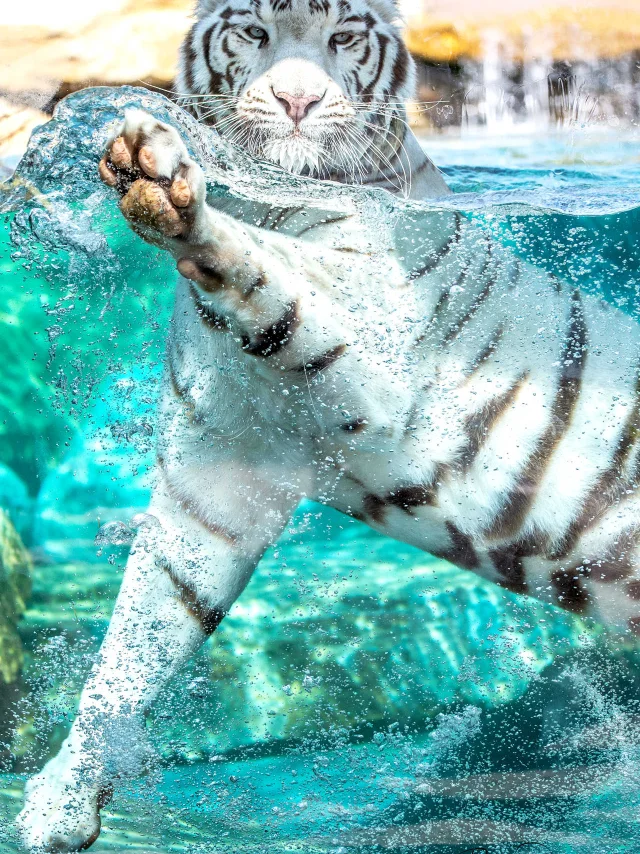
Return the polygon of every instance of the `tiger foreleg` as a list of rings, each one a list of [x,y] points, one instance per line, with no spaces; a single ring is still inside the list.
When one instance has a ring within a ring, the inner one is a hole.
[[[36,851],[75,851],[89,846],[101,832],[99,812],[122,771],[121,761],[145,750],[140,738],[144,729],[142,713],[151,703],[160,687],[203,640],[205,635],[192,615],[184,608],[155,548],[150,549],[139,539],[133,547],[108,632],[102,647],[98,664],[83,691],[77,717],[59,753],[26,786],[24,807],[18,818],[18,824],[26,849]]]
[[[334,427],[354,433],[366,425],[378,433],[389,431],[389,412],[407,409],[410,396],[397,365],[390,369],[389,353],[378,354],[367,345],[363,333],[335,285],[338,280],[357,286],[357,278],[373,275],[358,254],[347,257],[321,243],[299,240],[244,224],[207,205],[204,174],[190,156],[176,131],[143,113],[129,113],[118,137],[112,142],[99,167],[103,180],[121,192],[121,210],[134,229],[145,239],[168,250],[175,257],[180,274],[193,282],[196,302],[222,316],[248,356],[255,358],[267,372],[276,371],[280,380],[292,388],[303,387],[306,400],[312,400],[312,418],[321,421],[321,430]],[[376,319],[372,308],[366,320],[370,327]],[[350,376],[359,376],[360,383],[350,382]]]
[[[210,501],[206,507],[197,507],[187,499],[182,505],[170,491],[173,474],[169,463],[162,463],[161,484],[149,510],[148,523],[140,530],[127,563],[123,582],[97,664],[82,693],[78,714],[61,751],[26,786],[24,807],[17,821],[24,845],[31,851],[73,852],[89,846],[100,834],[100,810],[121,778],[136,776],[144,769],[148,755],[144,733],[144,715],[172,676],[215,629],[244,587],[267,544],[279,534],[298,498],[285,496],[271,483],[259,487],[273,497],[268,520],[259,516],[267,502],[260,494],[248,517],[246,491],[238,499],[223,471],[219,473],[228,493],[220,510]],[[239,534],[228,521],[237,516]],[[237,486],[241,476],[234,472],[233,486]]]

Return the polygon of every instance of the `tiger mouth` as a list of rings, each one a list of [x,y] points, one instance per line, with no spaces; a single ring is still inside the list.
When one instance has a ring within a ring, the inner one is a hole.
[[[317,143],[298,128],[287,136],[266,140],[263,144],[263,153],[267,160],[275,163],[287,171],[297,174],[307,173],[312,174],[319,172],[322,151]]]

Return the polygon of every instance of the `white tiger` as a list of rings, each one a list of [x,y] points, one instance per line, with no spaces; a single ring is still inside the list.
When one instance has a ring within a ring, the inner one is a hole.
[[[392,0],[280,0],[225,3],[221,0],[201,0],[198,20],[184,41],[176,84],[183,103],[203,122],[213,125],[224,136],[245,147],[252,155],[273,161],[288,170],[319,178],[388,189],[417,199],[449,192],[446,184],[407,126],[406,103],[415,90],[415,66],[395,24],[398,14]]]
[[[102,179],[120,193],[122,213],[142,236],[173,253],[180,271],[159,421],[157,484],[148,514],[158,522],[143,529],[135,542],[100,659],[82,695],[78,716],[58,756],[29,782],[19,824],[24,842],[32,850],[76,851],[98,838],[100,809],[119,775],[104,747],[113,728],[133,728],[171,676],[216,627],[242,591],[264,551],[279,536],[303,496],[322,501],[383,531],[502,584],[640,633],[639,511],[640,445],[640,329],[633,320],[520,261],[458,213],[405,208],[389,238],[353,214],[239,203],[233,216],[206,204],[204,177],[175,130],[140,112],[129,113],[99,166]],[[186,43],[180,90],[200,95],[196,111],[255,153],[306,173],[409,191],[395,183],[400,172],[413,170],[410,194],[443,192],[445,187],[408,132],[394,150],[395,120],[405,127],[397,97],[410,95],[411,65],[393,24],[394,9],[382,0],[225,0],[204,8]],[[365,133],[372,116],[379,115],[383,146]],[[355,169],[349,126],[354,127],[362,155]],[[376,161],[373,148],[388,152]]]

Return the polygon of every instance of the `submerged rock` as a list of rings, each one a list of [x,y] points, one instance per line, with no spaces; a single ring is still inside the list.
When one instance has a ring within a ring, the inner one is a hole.
[[[0,509],[0,763],[3,755],[3,740],[12,724],[12,717],[9,713],[9,704],[14,701],[18,693],[18,684],[23,664],[23,649],[17,626],[25,610],[31,587],[31,560],[19,536],[6,513]]]
[[[31,587],[31,560],[18,534],[6,513],[0,509],[0,683],[7,685],[15,681],[20,671],[23,659],[21,642],[16,629],[19,620],[24,612]]]
[[[30,538],[32,518],[32,507],[33,503],[26,486],[20,478],[8,467],[0,463],[0,509],[6,512],[23,541],[28,543]]]

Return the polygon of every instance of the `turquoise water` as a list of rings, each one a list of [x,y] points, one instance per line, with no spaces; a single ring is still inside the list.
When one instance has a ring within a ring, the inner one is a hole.
[[[640,848],[640,657],[636,648],[587,623],[527,598],[517,598],[416,550],[381,538],[358,523],[309,503],[301,508],[281,542],[264,558],[247,590],[215,636],[169,689],[146,723],[155,758],[148,778],[127,781],[103,814],[104,831],[94,850],[160,852],[463,852],[637,852]],[[165,100],[130,90],[98,90],[73,96],[36,138],[15,179],[2,193],[0,316],[0,500],[32,556],[30,597],[16,631],[23,655],[0,646],[0,675],[21,666],[21,676],[2,677],[0,704],[0,852],[17,850],[11,827],[25,777],[55,751],[68,730],[80,689],[104,634],[125,562],[124,527],[146,504],[153,451],[154,406],[172,297],[173,263],[127,231],[114,203],[94,173],[107,126],[126,106],[142,102],[160,118],[168,116]],[[639,308],[640,135],[577,128],[573,134],[554,137],[424,141],[458,195],[449,203],[483,220],[519,253],[636,314]],[[271,199],[316,198],[327,191],[255,166],[222,145],[206,160],[212,193],[240,192],[253,184]],[[196,152],[208,141],[184,119]],[[367,215],[389,216],[384,203],[373,198]]]

